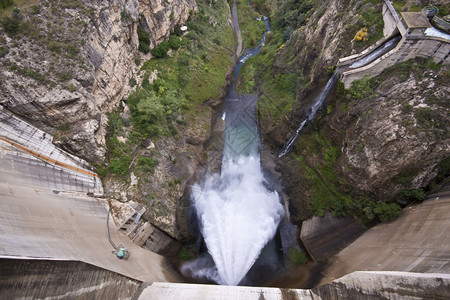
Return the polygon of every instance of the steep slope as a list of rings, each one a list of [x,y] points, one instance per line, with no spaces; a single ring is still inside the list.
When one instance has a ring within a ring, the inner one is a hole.
[[[448,86],[448,66],[441,68],[426,60],[415,60],[392,69],[372,80],[363,80],[348,91],[339,86],[339,92],[329,97],[326,108],[321,111],[315,122],[303,129],[297,142],[295,152],[276,161],[288,198],[291,221],[296,222],[304,220],[313,214],[323,214],[324,210],[332,211],[336,216],[355,215],[364,223],[377,219],[386,220],[397,215],[401,205],[424,197],[423,190],[417,190],[428,185],[439,172],[446,174],[446,159],[450,151],[448,147],[448,126],[445,121],[448,116]],[[333,72],[338,58],[359,52],[383,36],[382,1],[331,1],[300,1],[270,2],[273,31],[262,57],[249,62],[241,77],[241,86],[248,89],[250,74],[256,75],[256,83],[253,88],[260,92],[259,111],[261,135],[265,147],[271,149],[273,156],[277,156],[281,148],[295,132],[311,105]],[[417,3],[394,3],[395,7],[406,10],[411,8],[418,9]],[[443,11],[448,10],[448,4],[442,4]]]
[[[151,49],[164,39],[177,24],[184,24],[188,17],[190,11],[196,10],[196,1],[142,1],[42,1],[38,3],[34,1],[21,2],[20,8],[2,10],[2,49],[0,83],[1,94],[0,103],[13,112],[32,121],[37,125],[53,133],[58,130],[57,142],[73,153],[92,161],[97,161],[103,158],[105,152],[106,114],[116,108],[122,98],[130,93],[132,86],[128,84],[130,79],[140,81],[138,70],[140,59],[137,29],[139,23],[151,34],[150,45]]]

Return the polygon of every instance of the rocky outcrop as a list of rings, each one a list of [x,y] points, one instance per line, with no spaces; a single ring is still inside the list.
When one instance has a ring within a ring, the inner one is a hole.
[[[341,85],[337,94],[329,99],[327,105],[328,114],[322,114],[321,119],[315,122],[315,128],[308,128],[300,134],[295,153],[279,162],[282,167],[285,188],[289,198],[291,216],[294,221],[304,220],[312,213],[321,213],[319,207],[339,213],[369,216],[370,206],[368,199],[379,201],[397,201],[401,204],[405,204],[397,196],[401,191],[422,188],[429,184],[441,170],[445,172],[445,166],[439,164],[449,156],[450,151],[447,119],[449,110],[445,102],[448,97],[449,91],[445,84],[448,79],[448,66],[442,66],[439,71],[426,70],[427,61],[419,59],[390,68],[374,79],[363,81],[346,93]]]
[[[449,109],[445,102],[449,98],[450,89],[444,84],[448,79],[448,66],[444,66],[439,72],[424,70],[413,71],[406,80],[400,78],[394,71],[392,75],[384,74],[384,78],[374,89],[375,93],[362,101],[351,101],[348,112],[336,111],[325,126],[327,131],[341,132],[343,140],[342,147],[343,156],[338,160],[338,167],[341,173],[350,181],[352,186],[376,195],[380,199],[388,199],[402,190],[411,189],[418,189],[427,185],[437,174],[439,170],[436,166],[450,154],[448,117]],[[423,65],[421,60],[414,62],[420,69]]]
[[[19,15],[14,16],[20,23],[20,27],[14,32],[6,34],[4,27],[1,38],[5,43],[6,54],[2,54],[1,63],[0,104],[17,114],[30,120],[39,127],[51,133],[57,131],[56,142],[73,153],[93,161],[99,160],[104,156],[105,132],[107,121],[106,114],[118,107],[119,101],[130,93],[133,89],[130,79],[139,81],[139,61],[137,27],[139,22],[150,34],[150,49],[167,37],[174,26],[183,24],[189,18],[189,12],[197,10],[195,1],[119,1],[85,1],[75,4],[71,4],[48,1],[33,6],[21,8]]]
[[[336,66],[339,58],[358,52],[371,44],[367,41],[353,41],[354,36],[359,29],[369,22],[366,18],[366,12],[378,17],[377,12],[381,16],[382,5],[369,3],[364,4],[360,2],[327,0],[328,1],[312,1],[312,9],[313,13],[306,24],[295,30],[290,37],[276,53],[271,69],[274,77],[282,74],[286,76],[295,75],[295,86],[291,96],[295,98],[293,106],[283,113],[282,117],[272,117],[278,115],[277,112],[264,111],[264,104],[261,113],[261,131],[262,139],[280,149],[284,144],[294,133],[311,104],[318,95],[332,73],[332,68]],[[382,29],[374,25],[369,28],[369,37],[382,34]],[[278,101],[278,99],[262,99],[266,101]]]
[[[443,101],[449,96],[445,81],[449,79],[444,66],[438,73],[436,67],[426,60],[418,60],[387,71],[370,83],[366,81],[359,87],[360,91],[372,91],[355,96],[355,91],[345,92],[342,88],[328,99],[327,106],[312,124],[307,125],[300,134],[295,153],[276,161],[282,176],[283,184],[288,200],[291,222],[297,222],[308,219],[312,214],[322,215],[326,209],[332,211],[338,216],[361,214],[371,201],[395,201],[399,191],[422,188],[427,185],[441,169],[438,165],[450,152],[448,145],[448,126],[444,124],[448,114],[448,107]],[[304,26],[294,31],[284,45],[279,48],[273,61],[272,70],[274,76],[295,74],[295,101],[291,111],[285,110],[281,115],[267,110],[277,105],[266,105],[265,101],[279,101],[264,97],[260,107],[260,127],[263,144],[270,146],[275,156],[293,134],[330,76],[339,57],[359,52],[383,36],[383,25],[376,20],[381,20],[382,6],[369,3],[331,0],[319,2],[313,1],[314,12]],[[367,27],[367,40],[355,40],[355,34],[363,27]]]

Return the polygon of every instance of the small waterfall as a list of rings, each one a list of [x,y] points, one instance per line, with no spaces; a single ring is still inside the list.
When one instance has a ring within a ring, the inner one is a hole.
[[[306,119],[301,123],[296,132],[288,141],[284,146],[278,156],[280,158],[287,154],[291,149],[297,138],[300,132],[305,125],[307,121],[311,121],[315,116],[318,110],[322,105],[324,101],[333,89],[338,79],[339,69],[340,68],[336,68],[335,72],[333,74],[322,91],[317,98],[315,102],[311,108]]]

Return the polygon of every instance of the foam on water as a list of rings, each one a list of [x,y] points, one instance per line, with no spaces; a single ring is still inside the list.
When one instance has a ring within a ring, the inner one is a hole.
[[[259,162],[259,156],[241,156],[236,159],[224,162],[221,176],[214,174],[209,175],[202,185],[196,184],[193,188],[193,198],[201,225],[201,229],[209,252],[216,266],[218,275],[217,283],[227,285],[237,285],[243,279],[258,257],[262,249],[275,234],[279,223],[284,213],[284,209],[279,200],[278,194],[269,190],[263,185],[264,181]],[[216,278],[212,274],[209,278]]]

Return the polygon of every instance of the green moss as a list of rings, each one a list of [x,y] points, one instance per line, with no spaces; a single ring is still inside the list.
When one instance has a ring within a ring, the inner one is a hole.
[[[308,260],[308,255],[304,252],[296,248],[290,247],[289,246],[287,253],[287,258],[292,264],[296,265],[305,264]]]

